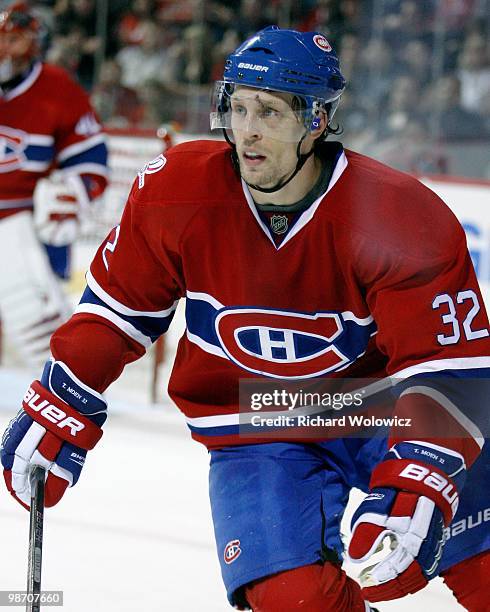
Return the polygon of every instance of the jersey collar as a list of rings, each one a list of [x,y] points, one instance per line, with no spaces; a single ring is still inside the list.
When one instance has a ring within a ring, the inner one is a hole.
[[[342,148],[336,161],[332,175],[326,190],[302,213],[284,239],[277,246],[266,224],[263,221],[258,212],[246,182],[242,179],[242,187],[246,201],[256,221],[277,251],[283,247],[310,222],[326,194],[332,189],[342,175],[348,164],[347,158]]]
[[[42,68],[42,62],[37,62],[33,65],[31,70],[23,81],[18,85],[6,93],[4,97],[4,101],[8,101],[22,94],[30,88],[38,78],[41,72]]]

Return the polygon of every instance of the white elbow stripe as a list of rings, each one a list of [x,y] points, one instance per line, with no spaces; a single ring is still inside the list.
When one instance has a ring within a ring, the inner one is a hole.
[[[169,308],[159,311],[141,311],[129,308],[109,295],[98,283],[92,274],[90,270],[88,270],[86,276],[87,284],[92,291],[99,299],[107,304],[111,308],[122,315],[129,316],[149,317],[156,318],[162,318],[170,316],[175,310],[178,304],[178,300],[175,300],[173,304]]]
[[[484,356],[468,357],[440,359],[423,362],[398,371],[391,375],[394,384],[412,376],[419,374],[440,372],[446,370],[462,370],[486,368],[490,368],[490,357]]]
[[[97,315],[109,321],[115,325],[129,337],[137,342],[147,350],[152,344],[151,338],[143,334],[132,325],[107,308],[99,305],[91,304],[81,304],[76,307],[75,313],[85,313]]]
[[[445,409],[469,434],[480,448],[483,448],[484,442],[484,437],[482,433],[475,423],[474,423],[453,403],[442,393],[430,387],[420,385],[411,387],[402,392],[400,397],[411,394],[420,394],[429,397]]]

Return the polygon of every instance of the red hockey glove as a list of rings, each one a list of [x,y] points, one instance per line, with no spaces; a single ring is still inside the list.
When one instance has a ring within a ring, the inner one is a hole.
[[[30,503],[29,471],[33,465],[40,465],[46,468],[47,474],[45,494],[45,502],[47,507],[55,505],[61,498],[67,487],[76,484],[85,461],[86,452],[94,447],[102,435],[101,426],[106,418],[106,404],[101,396],[78,381],[66,366],[59,362],[48,362],[42,377],[43,384],[35,380],[27,391],[23,400],[23,407],[9,425],[3,436],[0,452],[6,485],[10,492],[27,509]]]
[[[356,563],[363,563],[382,549],[384,540],[389,538],[391,550],[387,556],[362,572],[360,576],[363,596],[370,601],[391,600],[422,589],[437,573],[444,543],[444,527],[450,523],[457,509],[460,490],[464,482],[465,468],[463,457],[448,449],[427,443],[411,441],[397,444],[374,470],[371,479],[371,492],[360,505],[352,519],[352,536],[348,551],[350,559]],[[419,461],[422,455],[424,462]]]

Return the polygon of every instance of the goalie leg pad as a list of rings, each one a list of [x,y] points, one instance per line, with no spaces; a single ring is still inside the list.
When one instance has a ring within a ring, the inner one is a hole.
[[[3,329],[9,343],[25,364],[38,366],[45,362],[49,355],[49,341],[52,334],[71,313],[67,300],[50,267],[47,256],[34,233],[32,215],[29,211],[23,211],[0,221],[0,243],[6,263],[5,268],[0,276],[0,308]]]
[[[247,601],[255,612],[291,612],[295,611],[314,612],[324,612],[328,610],[334,610],[338,612],[364,612],[369,609],[362,597],[359,585],[345,574],[341,567],[327,561],[324,565],[316,564],[308,565],[272,575],[248,585],[245,590]]]

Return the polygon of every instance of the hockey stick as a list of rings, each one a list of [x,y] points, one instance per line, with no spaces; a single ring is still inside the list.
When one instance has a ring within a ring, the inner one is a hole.
[[[30,522],[29,535],[28,569],[27,584],[27,599],[26,612],[40,612],[41,580],[42,549],[43,535],[44,501],[45,470],[42,466],[35,465],[29,474],[31,490]]]

